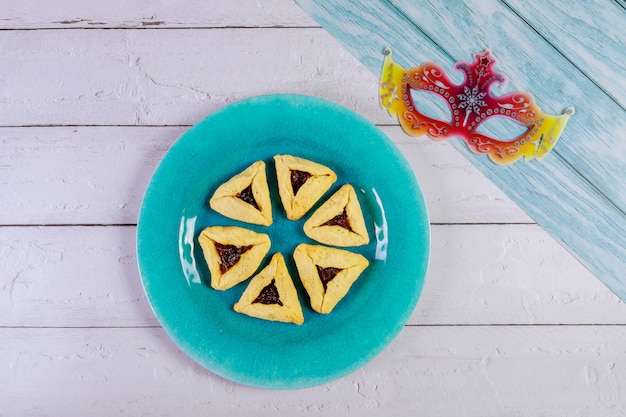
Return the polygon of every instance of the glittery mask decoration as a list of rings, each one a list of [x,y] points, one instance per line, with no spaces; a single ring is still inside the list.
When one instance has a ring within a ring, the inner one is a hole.
[[[427,135],[434,140],[442,141],[452,137],[461,137],[473,152],[488,155],[493,162],[503,165],[512,163],[523,157],[527,160],[535,158],[542,159],[554,148],[569,118],[574,112],[574,108],[568,108],[564,114],[557,116],[544,114],[536,104],[532,95],[526,92],[513,92],[497,97],[491,95],[489,89],[494,82],[504,87],[507,81],[504,75],[493,70],[497,62],[489,50],[474,55],[474,63],[458,62],[454,65],[454,69],[464,72],[465,80],[460,86],[453,83],[442,68],[437,63],[427,62],[418,67],[407,70],[393,62],[390,49],[386,49],[380,84],[380,104],[393,116],[397,115],[402,127],[409,135],[416,136]],[[505,117],[517,123],[526,131],[511,140],[499,140],[477,130],[483,121],[496,117]],[[419,98],[417,94],[413,95],[411,91],[432,93],[442,98],[448,106],[452,120],[444,121],[426,115],[418,110],[420,104],[415,102]]]

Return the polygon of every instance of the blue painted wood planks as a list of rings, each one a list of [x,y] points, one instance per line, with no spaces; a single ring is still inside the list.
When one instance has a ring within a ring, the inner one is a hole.
[[[608,0],[577,2],[562,0],[543,0],[538,2],[483,0],[447,1],[405,0],[360,2],[355,0],[295,0],[299,5],[326,29],[375,74],[381,74],[384,47],[394,50],[394,59],[407,69],[428,61],[438,62],[453,76],[452,67],[456,61],[471,61],[473,54],[490,48],[499,60],[497,70],[509,77],[509,86],[501,93],[518,90],[531,92],[544,113],[560,115],[569,105],[576,108],[559,142],[551,154],[541,161],[520,162],[504,167],[493,164],[484,156],[472,154],[461,140],[452,139],[451,144],[474,164],[540,225],[567,248],[621,299],[626,301],[626,41],[622,28],[626,26],[626,11],[621,3]],[[511,136],[505,126],[489,125],[490,133],[497,137]]]

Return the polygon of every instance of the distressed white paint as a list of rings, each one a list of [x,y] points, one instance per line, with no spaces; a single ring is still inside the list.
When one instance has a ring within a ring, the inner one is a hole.
[[[191,124],[234,100],[265,93],[302,93],[329,99],[355,110],[376,123],[395,123],[377,106],[376,75],[368,71],[291,2],[192,0],[177,2],[86,3],[76,0],[4,2],[0,14],[0,28],[17,30],[0,31],[0,126],[0,141],[0,226],[0,237],[0,415],[255,415],[461,416],[474,417],[531,416],[623,416],[626,412],[626,307],[568,253],[535,224],[527,216],[449,145],[405,136],[396,126],[382,126],[407,158],[425,192],[433,226],[431,263],[424,291],[409,324],[383,354],[357,372],[333,383],[303,391],[271,392],[239,386],[208,373],[180,352],[159,326],[144,296],[137,271],[134,226],[88,226],[133,223],[146,185],[159,160],[180,134]],[[602,51],[579,50],[589,39],[572,39],[570,26],[562,32],[566,55],[575,52],[592,67]],[[477,2],[483,16],[501,12],[498,2]],[[573,14],[588,27],[601,30],[595,17]],[[359,35],[373,42],[380,34],[372,27]],[[349,29],[359,16],[343,15],[342,25]],[[541,8],[568,4],[555,0],[543,0]],[[379,20],[396,18],[380,14]],[[601,75],[609,70],[597,65]]]
[[[611,326],[564,326],[560,327],[526,326],[475,326],[471,327],[406,327],[392,344],[369,364],[345,378],[314,388],[292,391],[266,391],[242,386],[228,382],[204,370],[179,351],[161,329],[0,329],[0,382],[3,387],[3,415],[61,415],[70,417],[119,414],[162,416],[231,415],[235,416],[274,417],[278,415],[332,416],[499,417],[507,416],[578,417],[588,416],[621,417],[626,411],[626,403],[622,395],[626,380],[622,329]]]
[[[42,326],[51,327],[78,326],[82,327],[99,326],[151,326],[159,325],[149,306],[139,277],[135,249],[136,227],[0,227],[0,263],[4,266],[0,281],[0,303],[3,307],[3,313],[0,317],[0,326]]]
[[[0,31],[0,84],[3,88],[0,103],[0,126],[47,125],[164,125],[193,124],[206,115],[234,101],[256,95],[279,93],[296,93],[316,96],[340,103],[377,122],[390,120],[377,104],[377,78],[348,53],[339,47],[338,42],[321,28],[245,29],[226,29],[167,30],[64,30]]]
[[[0,142],[5,152],[0,153],[0,193],[5,196],[0,201],[0,224],[135,224],[145,189],[158,163],[168,149],[187,128],[183,127],[43,127],[17,128],[0,128]],[[433,223],[477,223],[484,222],[515,223],[532,221],[497,188],[466,160],[447,144],[439,144],[429,140],[409,138],[397,127],[388,126],[382,129],[399,147],[413,168],[422,187]]]
[[[315,22],[291,1],[281,0],[212,0],[208,1],[198,0],[168,1],[138,0],[128,1],[124,0],[94,1],[87,2],[80,0],[6,0],[2,5],[0,29],[81,28],[186,28],[209,27],[287,27],[318,26]]]

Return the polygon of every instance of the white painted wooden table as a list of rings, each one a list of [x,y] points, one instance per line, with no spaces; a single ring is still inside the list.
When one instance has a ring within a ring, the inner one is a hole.
[[[216,415],[467,416],[626,416],[626,306],[448,144],[410,138],[378,107],[377,78],[293,3],[277,0],[255,1],[188,0],[182,2],[53,0],[3,0],[0,9],[0,368],[0,416]],[[144,295],[136,265],[135,238],[137,211],[151,174],[168,148],[189,126],[211,112],[239,99],[269,93],[300,93],[325,98],[351,108],[376,123],[397,144],[414,169],[426,197],[432,224],[432,260],[422,298],[403,332],[381,355],[353,374],[325,386],[282,392],[253,389],[223,380],[193,362],[170,340],[155,318]]]

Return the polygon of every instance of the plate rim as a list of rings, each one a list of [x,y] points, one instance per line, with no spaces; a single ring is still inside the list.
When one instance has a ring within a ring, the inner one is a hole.
[[[315,386],[341,378],[357,370],[377,356],[396,338],[408,320],[421,296],[430,263],[431,249],[431,230],[430,219],[422,190],[413,170],[409,168],[415,188],[415,197],[421,204],[420,210],[421,214],[422,238],[425,244],[423,251],[421,280],[413,295],[413,300],[395,324],[396,328],[387,333],[380,341],[377,348],[371,350],[369,355],[354,361],[352,366],[344,368],[326,377],[308,378],[300,378],[288,381],[274,381],[270,383],[259,381],[236,372],[230,372],[217,366],[215,361],[209,361],[191,345],[179,335],[175,328],[171,327],[155,302],[149,288],[150,284],[141,264],[145,262],[141,254],[142,241],[141,236],[145,223],[141,221],[145,216],[145,203],[152,188],[154,179],[173,149],[184,146],[183,138],[205,123],[210,123],[210,119],[220,116],[241,106],[254,105],[271,105],[276,102],[284,102],[297,101],[328,108],[349,115],[359,123],[375,131],[380,139],[388,141],[384,144],[394,153],[395,159],[400,159],[408,168],[408,163],[397,147],[382,130],[354,111],[331,101],[312,96],[296,94],[269,94],[246,98],[225,106],[218,110],[207,115],[185,131],[178,138],[166,152],[155,168],[143,196],[137,220],[136,242],[137,260],[141,282],[149,304],[158,321],[167,334],[184,353],[197,363],[211,372],[229,380],[244,385],[267,389],[297,389]]]

